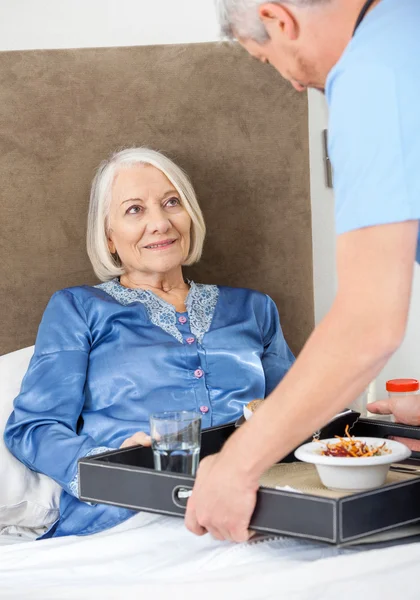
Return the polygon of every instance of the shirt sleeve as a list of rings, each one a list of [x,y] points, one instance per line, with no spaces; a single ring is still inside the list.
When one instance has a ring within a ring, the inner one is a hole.
[[[63,290],[52,297],[45,311],[38,332],[34,354],[22,384],[21,390],[14,403],[14,410],[7,423],[4,436],[5,442],[10,451],[29,468],[53,478],[69,493],[78,497],[77,459],[86,456],[110,449],[99,446],[89,435],[78,435],[77,430],[84,403],[84,391],[91,341],[91,335],[83,308],[71,291]]]
[[[264,350],[262,358],[262,362],[265,376],[266,388],[265,396],[269,395],[283,378],[289,370],[293,364],[295,359],[283,335],[280,323],[278,311],[276,306],[272,299],[267,296],[266,311],[266,315],[264,325]]]
[[[333,168],[336,205],[336,228],[338,234],[365,227],[420,219],[420,112],[415,107],[416,98],[409,99],[410,91],[399,79],[393,69],[383,64],[360,62],[356,65],[352,65],[335,74],[327,89],[330,107],[329,152]]]

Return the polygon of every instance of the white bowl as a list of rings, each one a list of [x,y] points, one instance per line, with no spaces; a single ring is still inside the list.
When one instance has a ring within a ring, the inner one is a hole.
[[[386,443],[389,453],[378,456],[355,458],[325,456],[321,454],[328,443],[337,443],[339,439],[333,438],[304,444],[295,451],[295,456],[299,461],[315,464],[320,478],[324,486],[332,490],[343,491],[362,491],[378,487],[384,484],[391,464],[400,462],[406,459],[411,455],[411,451],[404,445],[393,440],[365,437],[357,437],[356,439],[364,442],[373,448]]]
[[[252,417],[253,413],[252,411],[248,409],[246,405],[244,405],[243,408],[243,413],[246,420],[248,420]]]

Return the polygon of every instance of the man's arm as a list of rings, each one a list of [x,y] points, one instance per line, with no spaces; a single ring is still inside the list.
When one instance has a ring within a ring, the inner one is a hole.
[[[202,463],[187,511],[186,524],[189,529],[198,534],[209,531],[216,537],[242,541],[248,538],[247,530],[254,507],[259,478],[266,469],[285,456],[339,411],[351,403],[380,371],[401,343],[405,332],[411,293],[412,279],[418,231],[418,221],[411,221],[362,229],[343,234],[338,239],[337,254],[338,292],[330,312],[314,331],[291,370],[246,425],[230,438],[220,454]]]

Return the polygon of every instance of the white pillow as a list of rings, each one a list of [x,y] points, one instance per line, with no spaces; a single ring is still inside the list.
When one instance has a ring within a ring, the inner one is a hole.
[[[59,517],[59,500],[62,488],[54,481],[46,476],[32,471],[19,461],[9,452],[4,443],[3,438],[6,423],[13,409],[13,401],[20,391],[21,383],[27,369],[34,350],[33,346],[0,356],[0,530],[6,526],[16,526],[34,529],[48,527]]]

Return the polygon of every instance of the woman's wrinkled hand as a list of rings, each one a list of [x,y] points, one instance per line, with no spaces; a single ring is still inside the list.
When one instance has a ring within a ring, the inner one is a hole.
[[[147,434],[143,432],[136,432],[135,434],[128,438],[121,444],[120,448],[125,448],[138,445],[145,446],[151,446],[151,437]]]

